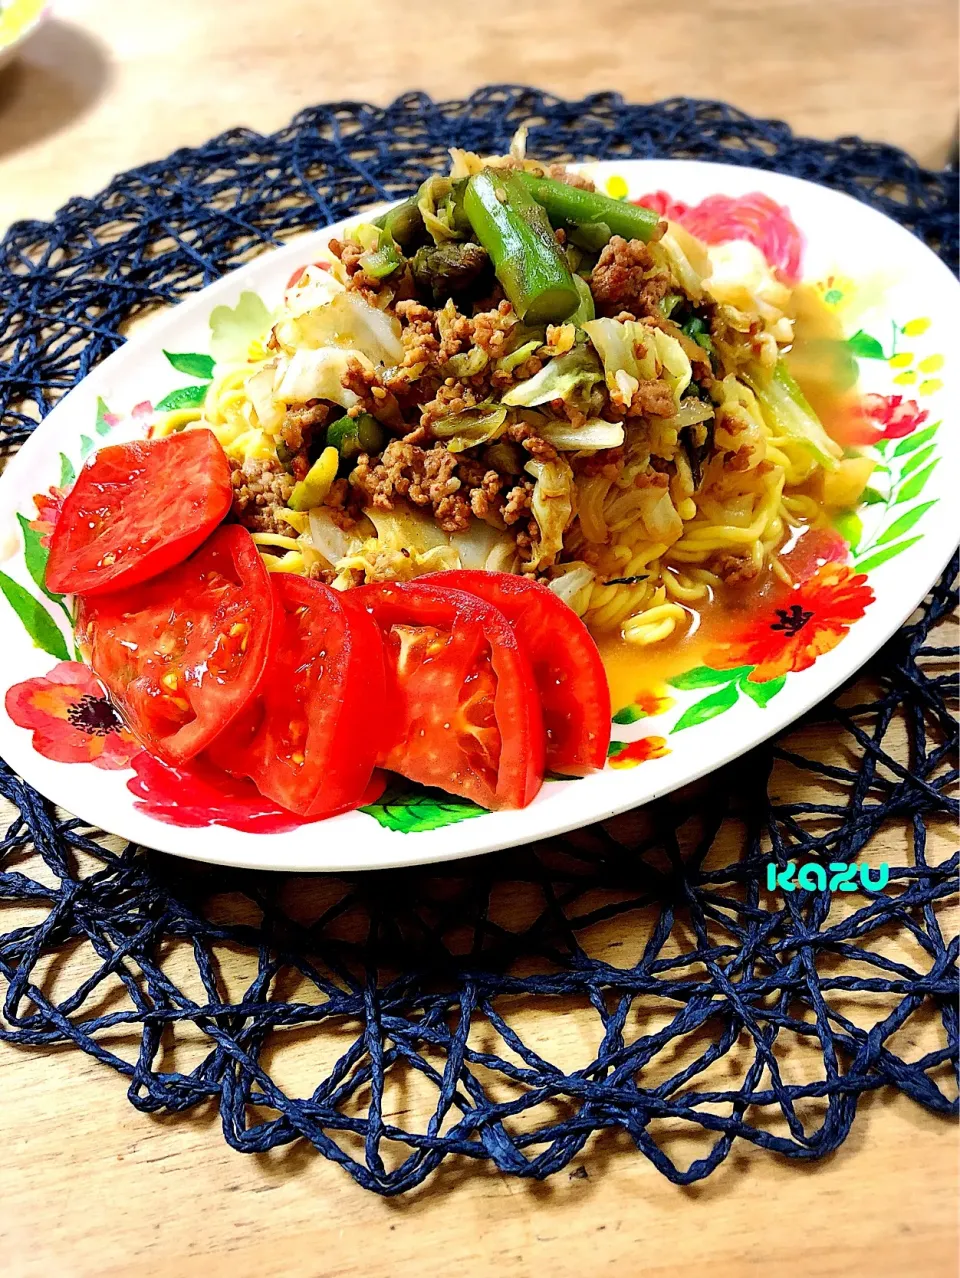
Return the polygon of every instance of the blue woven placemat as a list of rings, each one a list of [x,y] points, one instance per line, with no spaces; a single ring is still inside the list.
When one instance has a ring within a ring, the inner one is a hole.
[[[844,766],[805,754],[803,727],[728,767],[685,794],[650,804],[638,818],[442,869],[408,870],[321,881],[198,868],[132,845],[113,851],[100,832],[64,817],[1,763],[0,791],[20,812],[0,843],[0,895],[11,929],[0,936],[0,979],[6,987],[0,1038],[24,1048],[71,1043],[128,1078],[130,1102],[144,1111],[181,1111],[214,1100],[227,1142],[240,1151],[261,1151],[304,1137],[371,1191],[395,1195],[418,1184],[447,1158],[492,1161],[502,1172],[541,1179],[570,1164],[595,1132],[618,1128],[670,1180],[686,1184],[711,1174],[740,1139],[793,1158],[819,1158],[844,1142],[865,1093],[893,1088],[940,1115],[958,1112],[957,935],[945,934],[944,906],[957,896],[957,857],[931,864],[925,846],[929,824],[956,821],[956,661],[940,627],[956,605],[954,564],[914,620],[875,658],[858,682],[808,715],[840,739]],[[452,146],[503,151],[516,125],[532,119],[531,152],[546,157],[688,156],[777,169],[839,188],[897,218],[954,264],[958,238],[955,171],[924,171],[898,149],[849,138],[830,143],[794,137],[784,123],[754,119],[724,104],[679,99],[638,107],[607,93],[572,103],[522,87],[490,87],[459,103],[408,94],[384,109],[349,102],[312,108],[270,138],[242,129],[117,177],[99,197],[71,200],[51,223],[17,222],[0,244],[0,447],[15,447],[56,400],[121,341],[121,325],[146,307],[179,299],[288,233],[340,218],[372,200],[409,192]],[[849,897],[763,891],[768,860],[860,861],[875,834],[900,830],[904,852],[885,889]],[[329,1039],[328,1059],[303,1095],[292,1095],[271,1076],[278,1044],[292,1028]],[[593,1057],[572,1070],[545,1046],[587,1015],[595,1018]],[[431,1098],[422,1122],[392,1112],[389,1097],[415,1077]],[[238,947],[256,969],[242,995],[229,994],[223,975]],[[790,768],[808,777],[810,802],[785,802],[776,797]],[[83,973],[67,995],[51,984],[58,960]],[[519,1007],[538,1013],[537,1048],[524,1041]],[[199,1062],[177,1068],[178,1044],[204,1042]],[[134,1055],[118,1047],[118,1034],[138,1044]]]

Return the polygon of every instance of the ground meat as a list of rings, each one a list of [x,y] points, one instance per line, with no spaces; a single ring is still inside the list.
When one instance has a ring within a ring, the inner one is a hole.
[[[588,478],[601,475],[614,481],[619,475],[623,467],[624,455],[623,446],[614,448],[600,450],[588,457],[580,464],[579,472]]]
[[[356,417],[363,411],[374,415],[380,423],[400,435],[406,434],[408,429],[396,398],[392,392],[384,386],[380,374],[375,367],[367,368],[354,355],[347,360],[346,370],[340,379],[342,387],[357,396],[359,402],[349,410],[349,415]]]
[[[590,287],[598,312],[607,315],[615,315],[625,309],[639,317],[659,313],[659,304],[671,287],[670,273],[656,267],[648,246],[639,240],[626,241],[621,236],[613,236],[602,251],[592,273]]]
[[[457,379],[450,377],[437,390],[435,397],[423,404],[421,410],[420,425],[428,432],[435,421],[456,413],[462,412],[476,407],[478,400],[474,392]]]
[[[280,436],[288,451],[292,453],[309,446],[313,430],[325,423],[329,414],[329,407],[315,400],[303,405],[295,405],[287,408],[280,429]]]
[[[676,405],[672,389],[664,381],[641,381],[632,399],[627,416],[648,416],[671,417],[676,413]]]
[[[748,446],[742,446],[732,453],[727,455],[723,464],[725,471],[737,473],[749,470],[754,450]]]
[[[571,186],[591,192],[596,190],[595,184],[586,176],[569,170],[562,163],[552,163],[544,167],[544,175],[556,181],[559,181]]]
[[[633,482],[634,487],[638,489],[667,489],[669,486],[669,476],[665,473],[655,470],[651,470],[637,475]]]
[[[331,253],[340,260],[347,275],[351,276],[359,270],[359,259],[364,251],[360,244],[352,240],[341,241],[335,237],[328,241],[328,246]]]
[[[536,434],[535,428],[524,422],[517,422],[507,426],[505,437],[514,442],[520,444],[522,448],[532,456],[543,461],[551,461],[557,459],[557,451],[553,445]]]
[[[241,464],[231,461],[231,481],[233,488],[233,512],[240,523],[252,532],[291,533],[290,525],[277,518],[277,511],[286,508],[293,488],[293,478],[275,461],[247,460]]]
[[[728,584],[742,584],[755,579],[760,571],[750,555],[740,555],[730,552],[717,552],[707,560],[707,567]]]
[[[378,509],[393,510],[396,498],[405,498],[415,505],[423,507],[429,506],[439,527],[447,532],[463,531],[469,525],[471,514],[469,499],[460,492],[462,480],[456,475],[457,457],[441,447],[428,449],[396,440],[388,444],[379,462],[374,465],[366,454],[361,454],[349,481],[366,503]]]
[[[485,519],[497,513],[496,500],[500,493],[504,480],[494,469],[484,472],[479,484],[470,489],[470,503],[473,514],[480,519]]]
[[[506,524],[513,525],[526,516],[531,507],[534,485],[531,481],[523,481],[508,492],[503,506],[501,510],[501,516]]]
[[[414,300],[400,302],[396,307],[396,313],[401,322],[401,339],[404,349],[404,355],[400,368],[416,378],[427,368],[439,362],[440,342],[435,326],[435,312],[427,306]],[[412,379],[411,375],[397,378],[397,389],[405,388]]]
[[[472,342],[483,350],[492,359],[499,358],[504,352],[508,336],[519,321],[510,302],[503,299],[495,308],[477,313],[472,319]]]

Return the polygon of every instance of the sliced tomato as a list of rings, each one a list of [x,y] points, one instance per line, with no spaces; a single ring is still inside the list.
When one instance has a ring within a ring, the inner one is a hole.
[[[363,802],[383,741],[378,725],[382,723],[385,682],[383,643],[373,618],[347,596],[319,583],[280,573],[272,578],[276,610],[270,656],[257,694],[242,715],[212,746],[208,754],[213,763],[237,776],[250,777],[262,794],[293,813],[316,818],[351,809]]]
[[[527,806],[539,791],[544,773],[545,741],[539,698],[530,664],[505,616],[485,601],[464,592],[418,582],[359,587],[350,595],[371,612],[383,633],[387,668],[387,719],[393,726],[390,739],[380,758],[383,766],[412,780],[463,796],[489,809]]]
[[[52,537],[46,573],[47,588],[58,593],[97,594],[126,588],[157,576],[188,557],[224,518],[231,506],[232,496],[229,462],[214,434],[205,428],[160,438],[105,447],[84,467],[66,498]]]
[[[606,672],[596,645],[585,625],[563,601],[540,583],[515,575],[474,570],[458,570],[429,575],[420,580],[467,591],[493,604],[507,617],[532,665],[541,701],[546,738],[546,767],[561,774],[579,776],[604,767],[611,733],[611,702]]]
[[[250,534],[237,524],[221,527],[189,560],[144,585],[107,595],[79,597],[77,639],[123,717],[145,748],[176,765],[193,758],[237,717],[254,695],[267,662],[274,612],[269,576]]]

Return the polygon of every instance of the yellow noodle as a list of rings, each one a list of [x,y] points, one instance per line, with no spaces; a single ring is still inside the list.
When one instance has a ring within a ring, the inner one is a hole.
[[[662,641],[674,633],[677,627],[685,622],[688,613],[677,603],[668,602],[653,605],[638,616],[629,618],[624,624],[622,630],[623,638],[629,643],[640,646],[647,646]]]
[[[710,595],[710,585],[705,581],[696,580],[694,576],[675,569],[663,571],[663,584],[667,595],[670,599],[686,604],[691,604],[705,600]]]

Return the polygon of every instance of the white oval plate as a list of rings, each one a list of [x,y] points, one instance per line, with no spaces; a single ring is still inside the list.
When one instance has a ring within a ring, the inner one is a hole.
[[[649,738],[599,774],[577,781],[547,783],[526,810],[467,816],[455,801],[448,810],[422,797],[399,798],[387,811],[353,813],[279,833],[251,833],[209,824],[189,829],[167,824],[138,809],[127,787],[131,770],[53,761],[33,748],[32,733],[0,709],[0,755],[43,795],[100,828],[167,852],[212,863],[292,871],[342,871],[438,862],[516,845],[603,819],[656,798],[722,765],[787,726],[853,674],[903,623],[935,581],[957,542],[956,496],[949,486],[958,461],[956,339],[957,281],[928,248],[895,223],[846,196],[797,179],[745,168],[686,161],[636,161],[584,165],[600,187],[635,197],[660,188],[691,204],[717,192],[736,197],[760,190],[788,209],[806,239],[802,277],[817,284],[856,342],[863,391],[904,398],[895,417],[908,432],[885,444],[892,496],[862,509],[861,563],[875,598],[837,646],[777,685],[722,683],[703,675],[699,687],[671,690],[672,705],[646,705],[648,715],[614,727],[614,736],[628,746]],[[292,270],[318,254],[336,226],[266,253],[179,305],[103,362],[49,414],[0,476],[0,587],[0,646],[4,659],[0,691],[50,672],[56,659],[34,645],[9,598],[29,610],[49,643],[51,624],[69,641],[64,612],[40,593],[26,562],[23,527],[37,516],[31,497],[61,482],[61,454],[76,468],[101,434],[116,440],[143,432],[143,418],[132,411],[199,379],[174,370],[163,353],[209,351],[209,317],[214,306],[235,306],[243,292],[256,292],[273,308]],[[677,730],[682,716],[703,722]],[[655,756],[629,767],[643,752]]]

